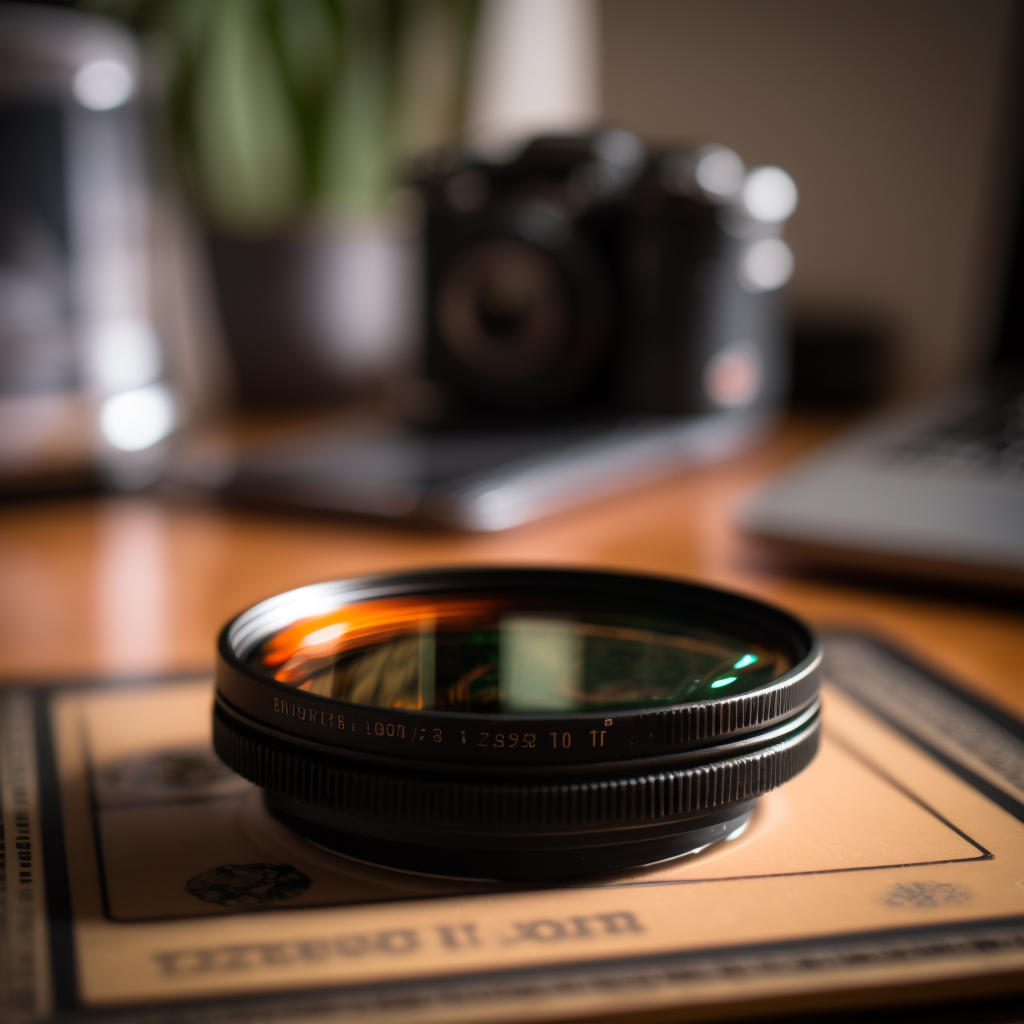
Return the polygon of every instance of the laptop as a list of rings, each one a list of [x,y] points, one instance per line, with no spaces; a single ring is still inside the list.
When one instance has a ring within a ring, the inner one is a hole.
[[[1024,588],[1024,172],[996,340],[983,380],[913,407],[883,415],[822,448],[778,478],[741,512],[741,527],[774,548],[804,560],[871,571],[931,576],[962,582]]]

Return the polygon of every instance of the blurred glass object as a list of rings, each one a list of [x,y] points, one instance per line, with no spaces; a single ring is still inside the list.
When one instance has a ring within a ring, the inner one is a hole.
[[[170,392],[164,385],[156,384],[115,394],[105,400],[100,410],[100,424],[103,436],[116,450],[127,452],[141,451],[151,447],[169,435],[175,426],[175,402]]]
[[[97,326],[86,341],[85,361],[87,374],[100,390],[115,392],[148,384],[159,377],[162,369],[162,355],[157,337],[150,324],[135,320],[111,320]]]
[[[240,399],[249,404],[303,404],[340,398],[387,378],[410,360],[418,318],[415,255],[415,209],[398,188],[403,163],[414,153],[457,142],[461,136],[463,94],[478,0],[223,0],[98,0],[93,4],[151,35],[162,58],[168,117],[182,178],[205,224],[212,274]]]
[[[149,203],[137,102],[138,54],[131,36],[115,24],[93,16],[50,7],[4,4],[0,9],[0,484],[5,490],[78,483],[97,476],[114,487],[142,487],[158,474],[166,450],[161,443],[182,415],[164,376],[162,347],[151,322],[147,220]],[[100,412],[123,393],[146,387],[162,388],[170,415],[162,433],[138,434],[132,447],[112,443]]]
[[[72,81],[72,91],[75,98],[80,104],[90,110],[101,111],[115,109],[128,101],[134,89],[134,79],[129,69],[122,62],[114,60],[97,60],[84,65],[77,71]]]

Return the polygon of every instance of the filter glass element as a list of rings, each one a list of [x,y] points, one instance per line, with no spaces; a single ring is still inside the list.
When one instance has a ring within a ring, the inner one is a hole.
[[[659,611],[584,603],[478,594],[394,597],[345,604],[329,614],[297,621],[256,645],[246,661],[260,674],[303,691],[344,702],[396,709],[504,714],[612,711],[678,705],[748,692],[770,684],[792,666],[786,653],[757,637],[725,634]]]

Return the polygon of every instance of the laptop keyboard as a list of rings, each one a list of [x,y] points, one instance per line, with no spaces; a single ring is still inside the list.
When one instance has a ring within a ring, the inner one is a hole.
[[[1024,390],[999,403],[980,403],[972,410],[931,428],[895,446],[892,454],[902,461],[906,460],[940,470],[961,471],[1009,480],[1024,482]]]

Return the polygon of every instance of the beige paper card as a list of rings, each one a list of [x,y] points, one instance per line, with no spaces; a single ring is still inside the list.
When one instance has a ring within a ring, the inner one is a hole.
[[[688,1006],[694,1014],[711,1004],[1024,971],[1024,808],[1015,800],[1024,775],[1024,745],[1019,736],[906,667],[903,683],[890,681],[903,665],[866,640],[837,638],[825,700],[822,752],[802,775],[762,800],[742,837],[657,867],[542,888],[434,879],[362,865],[314,847],[267,816],[258,790],[225,770],[210,749],[211,682],[205,678],[134,687],[67,690],[49,702],[72,925],[64,955],[73,961],[73,982],[62,998],[85,1008],[203,1005],[205,1015],[256,998],[263,1014],[292,1017],[307,1012],[350,1020],[517,1020]],[[920,736],[907,735],[913,709],[899,704],[900,684],[940,706],[918,716]]]

